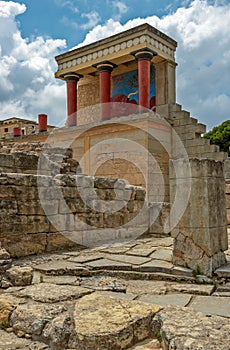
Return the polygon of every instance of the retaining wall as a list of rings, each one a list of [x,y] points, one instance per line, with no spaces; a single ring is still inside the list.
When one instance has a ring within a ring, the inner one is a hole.
[[[149,224],[147,216],[142,215],[140,222],[132,222],[132,218],[136,217],[144,204],[145,190],[139,187],[129,186],[122,180],[97,178],[81,175],[58,175],[54,177],[20,174],[2,174],[0,176],[0,239],[2,246],[13,256],[22,256],[78,246],[92,245],[109,240],[132,237],[134,230],[137,231],[139,225]],[[112,212],[109,208],[109,203],[112,204]],[[129,200],[126,206],[124,200]],[[86,202],[82,199],[86,196]]]

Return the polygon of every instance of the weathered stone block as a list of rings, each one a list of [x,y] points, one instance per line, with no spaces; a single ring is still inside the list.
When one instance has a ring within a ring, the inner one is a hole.
[[[211,160],[190,159],[189,163],[183,160],[177,160],[171,162],[171,192],[173,202],[178,201],[178,206],[171,219],[178,222],[175,232],[173,234],[175,238],[174,247],[175,263],[187,265],[193,268],[199,263],[202,267],[204,273],[213,274],[214,268],[225,261],[224,251],[228,249],[227,233],[226,226],[226,212],[225,185],[223,169],[222,163]],[[188,192],[189,183],[191,187],[190,192]],[[183,212],[183,204],[186,211]],[[175,169],[177,170],[177,179]],[[187,198],[185,196],[187,190]],[[175,165],[174,170],[172,166]]]

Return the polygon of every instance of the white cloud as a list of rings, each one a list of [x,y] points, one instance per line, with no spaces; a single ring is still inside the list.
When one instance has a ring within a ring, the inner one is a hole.
[[[229,34],[230,22],[230,4],[217,2],[210,4],[204,0],[195,0],[187,7],[180,7],[175,12],[160,18],[156,16],[152,16],[145,18],[135,18],[122,25],[117,21],[110,19],[103,25],[98,25],[87,34],[83,43],[77,46],[84,45],[131,28],[146,22],[167,34],[178,41],[178,47],[176,55],[176,59],[178,63],[177,74],[177,100],[194,116],[211,127],[218,124],[224,120],[230,119],[230,101],[229,92],[230,70],[230,38]]]
[[[0,18],[4,18],[8,19],[9,18],[13,18],[17,15],[24,13],[26,10],[26,6],[23,4],[16,3],[12,1],[7,2],[3,1],[0,1]]]
[[[26,6],[13,2],[0,1],[0,104],[0,119],[11,116],[18,116],[31,119],[36,119],[38,114],[43,112],[49,114],[51,124],[65,118],[66,113],[65,102],[65,84],[58,82],[54,77],[54,72],[56,68],[54,57],[66,44],[64,40],[54,40],[50,38],[36,37],[32,39],[23,38],[19,30],[15,17],[20,14],[26,11]]]
[[[99,23],[101,19],[99,13],[95,11],[92,11],[88,13],[82,13],[81,17],[83,18],[87,18],[89,20],[86,23],[81,25],[81,28],[85,30],[86,30],[90,29],[94,27]]]
[[[55,0],[56,5],[60,7],[64,7],[69,9],[70,11],[74,13],[78,13],[79,11],[77,7],[75,5],[74,1],[70,0]]]
[[[128,11],[128,7],[124,2],[120,1],[114,1],[113,0],[112,5],[115,11],[115,14],[113,15],[113,19],[118,20],[120,20],[123,14],[127,13]]]

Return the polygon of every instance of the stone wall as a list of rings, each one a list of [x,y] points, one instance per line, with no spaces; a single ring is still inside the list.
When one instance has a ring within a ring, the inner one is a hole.
[[[224,164],[224,168],[226,183],[226,195],[227,213],[227,224],[230,225],[230,159],[227,159]]]
[[[132,222],[129,226],[129,221],[136,217],[145,203],[145,191],[140,188],[126,185],[125,181],[121,180],[95,178],[82,175],[58,175],[54,177],[20,174],[7,174],[1,173],[0,178],[0,239],[2,246],[13,256],[23,256],[78,246],[99,244],[107,239],[109,240],[131,237],[134,231],[138,233],[138,226],[149,222],[147,216],[142,216],[143,223]],[[109,210],[109,203],[112,203],[112,211]],[[129,200],[125,206],[125,200]],[[82,201],[85,196],[86,202]]]
[[[209,160],[190,159],[189,162],[191,173],[191,178],[186,171],[188,164],[182,159],[171,161],[170,176],[170,184],[171,198],[175,198],[175,193],[179,194],[182,201],[181,205],[186,209],[177,226],[173,229],[172,234],[174,238],[174,260],[175,264],[187,266],[200,273],[211,275],[214,270],[225,263],[225,256],[224,251],[228,249],[228,244],[226,224],[225,182],[223,168],[223,163],[219,161]],[[189,180],[191,185],[189,197],[187,201],[183,197],[189,185]],[[175,178],[175,168],[178,171],[179,177]],[[175,215],[178,214],[176,209]]]
[[[2,143],[0,146],[0,172],[11,173],[38,174],[39,158],[42,151],[42,163],[40,164],[43,168],[43,170],[52,168],[53,172],[59,173],[80,173],[81,170],[77,161],[73,159],[73,153],[72,149],[68,148],[67,149],[50,147],[48,146],[45,148],[43,144],[39,143]],[[49,171],[48,175],[51,175]]]
[[[230,179],[228,180],[226,180],[226,195],[227,211],[227,224],[230,225]]]

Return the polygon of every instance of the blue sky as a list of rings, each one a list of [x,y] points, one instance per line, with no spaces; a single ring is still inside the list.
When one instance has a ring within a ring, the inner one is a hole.
[[[65,84],[55,79],[54,74],[57,68],[54,56],[70,49],[80,44],[87,44],[146,22],[166,33],[178,42],[178,46],[176,54],[177,68],[177,101],[196,118],[201,122],[207,124],[209,129],[225,120],[230,119],[230,0],[177,0],[171,1],[133,0],[32,0],[4,1],[0,0],[0,119],[15,116],[36,120],[39,113],[47,113],[51,124],[63,123],[66,115],[66,97]]]
[[[67,48],[71,48],[83,40],[88,31],[98,24],[103,24],[109,19],[119,20],[122,25],[132,18],[141,17],[145,17],[153,15],[162,16],[178,8],[182,1],[177,0],[173,1],[163,0],[159,1],[149,0],[128,0],[124,1],[106,0],[20,0],[16,2],[27,5],[27,11],[18,18],[23,36],[40,35],[45,36],[47,35],[53,38],[62,38],[66,40],[67,44]]]

